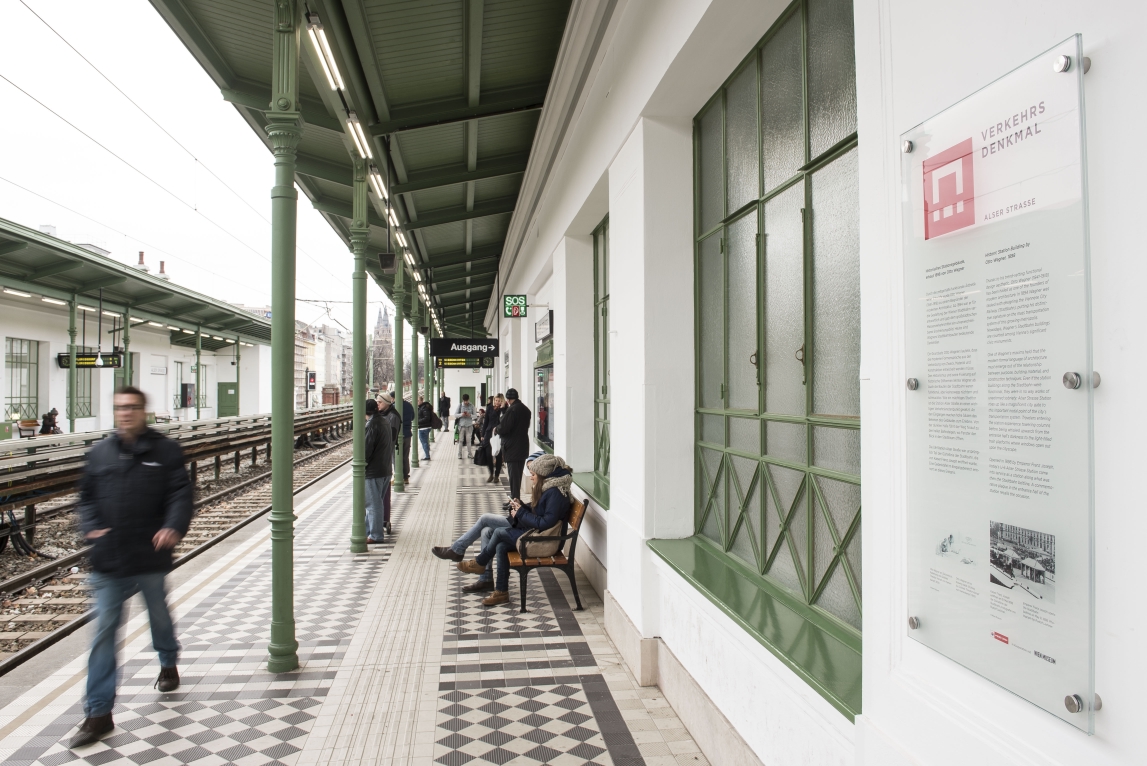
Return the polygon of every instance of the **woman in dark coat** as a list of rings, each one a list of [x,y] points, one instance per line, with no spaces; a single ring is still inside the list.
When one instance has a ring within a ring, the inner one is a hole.
[[[503,459],[500,453],[496,456],[492,455],[491,438],[495,433],[504,410],[504,399],[501,393],[492,398],[486,409],[485,418],[483,422],[482,436],[484,444],[490,457],[488,465],[489,469],[489,476],[488,483],[495,483],[499,479],[503,464]]]
[[[531,483],[531,502],[527,504],[514,501],[511,513],[511,526],[494,530],[489,542],[482,550],[476,559],[459,563],[458,567],[462,572],[482,574],[491,560],[497,557],[497,567],[494,591],[482,602],[486,607],[508,602],[509,563],[507,554],[515,549],[519,538],[530,530],[547,530],[561,524],[560,534],[564,536],[571,507],[570,489],[572,482],[572,471],[560,457],[544,454],[529,464]]]

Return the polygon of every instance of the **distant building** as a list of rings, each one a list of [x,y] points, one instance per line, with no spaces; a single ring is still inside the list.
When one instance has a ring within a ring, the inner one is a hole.
[[[370,344],[370,365],[368,377],[368,383],[373,382],[373,387],[378,388],[389,387],[394,380],[394,335],[388,311],[384,309],[380,309]]]

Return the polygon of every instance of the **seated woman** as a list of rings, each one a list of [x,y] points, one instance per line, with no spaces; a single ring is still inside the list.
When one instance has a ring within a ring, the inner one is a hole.
[[[497,572],[494,592],[482,602],[486,607],[509,602],[508,588],[509,572],[508,553],[515,550],[517,540],[530,529],[545,530],[561,524],[561,534],[565,534],[565,523],[569,516],[571,504],[569,492],[572,481],[572,471],[560,457],[546,454],[539,457],[528,465],[531,475],[531,503],[525,504],[513,501],[510,526],[494,530],[489,542],[475,559],[462,562],[457,565],[462,572],[482,575],[491,559],[497,558]]]

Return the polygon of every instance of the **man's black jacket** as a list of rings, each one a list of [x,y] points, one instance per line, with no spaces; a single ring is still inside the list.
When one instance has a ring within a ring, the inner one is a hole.
[[[129,447],[116,433],[98,443],[89,451],[80,487],[81,530],[85,533],[101,529],[110,529],[108,533],[94,540],[89,556],[95,571],[119,577],[148,573],[170,571],[172,564],[172,550],[155,551],[153,537],[162,528],[170,528],[182,535],[186,534],[193,514],[192,489],[180,447],[176,442],[149,428]]]
[[[519,400],[515,400],[503,413],[497,430],[502,439],[502,456],[505,463],[525,462],[530,450],[530,438],[529,434],[531,413],[530,409]]]
[[[375,413],[367,423],[364,435],[366,464],[365,469],[365,478],[383,478],[392,475],[392,467],[395,450],[394,436],[396,431],[384,413]]]

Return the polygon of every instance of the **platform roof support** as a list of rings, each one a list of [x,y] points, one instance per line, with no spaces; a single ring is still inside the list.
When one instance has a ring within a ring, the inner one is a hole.
[[[404,417],[403,399],[404,387],[403,329],[405,309],[405,266],[399,257],[395,276],[392,296],[395,308],[394,372],[395,380],[395,399],[394,404],[401,421]],[[405,492],[404,464],[404,428],[399,428],[398,449],[394,474],[393,487],[396,492]],[[393,247],[393,240],[389,246]]]
[[[421,304],[418,299],[417,291],[411,291],[411,368],[411,403],[416,409],[418,405],[417,401],[419,386],[419,352],[418,331],[420,324],[420,312]],[[418,440],[413,438],[415,432],[419,431],[417,420],[417,408],[415,414],[415,420],[412,430],[411,459],[411,465],[414,469],[420,466],[418,447]]]
[[[68,303],[69,313],[69,344],[68,348],[70,361],[67,382],[67,415],[69,422],[69,433],[75,433],[77,389],[76,352],[77,354],[76,340],[77,330],[76,326],[77,312],[77,304],[74,294]]]
[[[354,270],[352,278],[353,408],[352,509],[350,547],[351,553],[363,553],[367,552],[365,518],[365,406],[367,394],[366,383],[367,306],[366,295],[366,254],[370,233],[367,221],[368,197],[366,164],[362,159],[355,159],[353,174],[353,216],[350,233],[354,259]]]
[[[279,0],[275,5],[273,31],[272,89],[270,107],[266,114],[267,130],[274,154],[275,179],[271,194],[272,202],[272,479],[271,544],[272,552],[272,601],[268,669],[272,674],[292,671],[299,666],[293,607],[293,463],[295,296],[297,193],[295,189],[296,151],[304,130],[299,108],[299,75],[302,4],[299,0]]]

